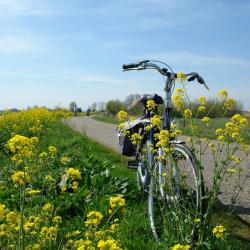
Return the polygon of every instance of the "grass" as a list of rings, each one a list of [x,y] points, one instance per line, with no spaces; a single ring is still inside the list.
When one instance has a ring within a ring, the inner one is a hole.
[[[42,144],[44,149],[50,145],[57,145],[58,151],[77,158],[82,159],[86,158],[90,154],[92,154],[104,162],[106,161],[110,162],[111,170],[111,174],[116,177],[129,179],[129,197],[127,200],[127,206],[128,214],[121,222],[121,227],[122,229],[120,237],[123,245],[127,249],[145,249],[143,250],[163,249],[163,246],[152,237],[146,212],[146,201],[141,199],[138,192],[137,193],[135,174],[134,172],[126,168],[126,158],[119,155],[102,145],[97,143],[78,133],[73,131],[63,124],[58,123],[55,129],[52,137],[43,139]]]
[[[137,196],[132,199],[128,201],[128,217],[122,223],[122,229],[121,236],[122,240],[128,249],[151,249],[149,250],[158,249],[162,249],[163,246],[158,242],[153,239],[151,232],[149,229],[149,224],[147,216],[146,201],[138,196]],[[213,217],[213,221],[214,225],[222,223],[227,228],[227,232],[234,236],[229,240],[228,244],[234,246],[235,243],[240,247],[237,249],[250,249],[250,225],[244,222],[240,219],[234,214],[224,209],[219,208],[215,213]],[[135,179],[135,172],[130,170],[126,169],[126,158],[123,157],[109,150],[108,148],[90,140],[88,138],[84,138],[91,148],[94,148],[97,154],[102,158],[110,160],[117,166],[112,172],[117,176],[122,176],[120,177],[128,176],[134,188],[136,184]]]
[[[106,164],[107,162],[112,176],[120,178],[127,178],[129,183],[128,190],[126,196],[128,213],[121,221],[121,226],[120,239],[125,249],[138,249],[149,250],[166,249],[166,246],[154,239],[151,233],[147,216],[147,201],[141,197],[136,187],[135,172],[131,171],[126,168],[126,158],[122,157],[109,149],[68,128],[67,126],[59,122],[57,122],[46,136],[41,137],[38,147],[40,151],[44,151],[51,145],[55,145],[61,155],[67,155],[73,159],[72,166],[76,166],[82,163],[92,155],[95,158],[101,160],[102,164]],[[250,235],[250,227],[242,222],[233,215],[229,215],[222,210],[219,210],[214,216],[214,224],[222,223],[226,226],[227,230],[235,236],[230,238],[217,249],[236,249],[232,247],[238,245],[237,249],[245,250],[250,249],[250,242],[242,239],[242,237],[247,239],[246,235]],[[63,214],[67,213],[65,227],[69,226],[72,228],[79,226],[82,222],[82,217],[71,210],[62,210],[61,213]],[[99,190],[95,201],[93,204],[85,205],[86,210],[87,209],[101,208],[101,200],[106,199],[106,197],[99,197],[99,194],[103,191]],[[0,151],[1,162],[0,167],[3,168],[10,164],[10,160],[3,151]],[[0,192],[0,201],[2,202],[6,200],[11,192],[11,191]],[[55,168],[50,171],[58,171],[57,166],[52,166]],[[110,187],[107,182],[105,188]],[[235,233],[235,228],[237,228],[239,232]],[[95,167],[93,163],[93,171]],[[11,206],[15,206],[13,202]]]
[[[104,122],[112,124],[119,125],[120,122],[115,118],[116,117],[111,116],[95,115],[93,116],[92,117],[92,118],[98,121]]]
[[[207,137],[210,139],[216,139],[216,136],[214,132],[217,128],[223,128],[226,122],[230,120],[229,118],[212,118],[210,124],[211,125],[207,126],[200,120],[202,119],[193,119],[193,122],[199,126],[201,128],[199,133],[201,138],[202,137]],[[96,115],[92,118],[98,121],[119,125],[119,121],[115,118],[111,116],[108,116]],[[180,118],[175,119],[175,120],[178,126],[178,128],[182,130],[185,135],[191,135],[188,129],[185,125],[185,120],[181,118]],[[244,139],[245,137],[247,143],[250,144],[250,118],[248,117],[249,122],[244,131]]]
[[[215,131],[219,128],[224,128],[226,122],[230,120],[229,118],[213,118],[215,119],[211,119],[209,126],[208,126],[205,124],[199,119],[193,119],[193,123],[199,126],[200,130],[199,134],[200,136],[201,137],[207,137],[211,139],[216,139]],[[178,126],[183,132],[186,135],[191,135],[188,129],[185,124],[185,120],[180,118],[178,119],[176,119]],[[250,119],[248,119],[249,122],[245,129],[243,133],[243,137],[245,138],[247,143],[250,144]]]

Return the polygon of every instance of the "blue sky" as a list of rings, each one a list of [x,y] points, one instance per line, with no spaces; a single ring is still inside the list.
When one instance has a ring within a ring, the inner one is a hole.
[[[175,71],[189,72],[194,71],[198,72],[203,76],[211,90],[207,91],[200,85],[191,82],[188,88],[193,98],[200,95],[213,96],[220,89],[227,89],[231,96],[242,102],[245,108],[250,108],[249,90],[250,86],[250,1],[216,0],[207,1],[203,0],[104,0],[100,1],[94,0],[0,0],[0,109],[15,107],[22,108],[35,105],[51,107],[58,105],[68,107],[70,102],[74,100],[83,109],[95,102],[116,99],[124,100],[126,96],[132,93],[157,93],[163,95],[163,82],[161,76],[155,72],[143,71],[122,73],[121,68],[123,63],[136,62],[145,59],[153,59],[166,61]]]

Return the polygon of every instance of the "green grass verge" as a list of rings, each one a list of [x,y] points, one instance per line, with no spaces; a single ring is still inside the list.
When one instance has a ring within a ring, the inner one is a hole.
[[[140,197],[140,193],[139,196],[128,201],[128,217],[122,223],[122,230],[121,234],[122,240],[127,248],[128,249],[162,249],[163,246],[153,238],[150,230],[148,229],[150,228],[147,216],[147,205],[146,200]],[[250,249],[250,225],[249,225],[240,219],[234,214],[224,209],[219,209],[214,213],[213,220],[213,225],[223,224],[227,229],[227,231],[232,237],[227,240],[228,248],[222,248],[225,249],[233,249],[234,244],[236,244],[240,247],[237,249]],[[95,149],[96,154],[97,154],[102,158],[110,160],[115,163],[117,167],[113,171],[114,175],[122,177],[127,176],[131,179],[131,183],[134,187],[136,186],[135,173],[136,172],[126,169],[126,158],[123,157],[112,151],[106,147],[89,139],[84,136],[84,140],[89,144],[91,148]]]
[[[63,124],[58,121],[46,136],[41,137],[38,147],[40,151],[45,151],[51,145],[55,145],[61,155],[67,155],[72,159],[71,166],[73,167],[92,157],[101,160],[101,164],[108,164],[111,173],[114,177],[123,178],[128,178],[129,182],[128,191],[126,195],[127,205],[127,215],[121,221],[121,229],[119,237],[125,249],[140,249],[147,250],[166,249],[166,246],[154,239],[151,233],[147,216],[147,201],[141,197],[136,188],[135,172],[131,171],[126,168],[126,158],[122,157],[109,149],[73,131]],[[235,245],[239,249],[245,250],[250,249],[250,243],[239,238],[250,233],[250,227],[244,224],[234,216],[229,216],[224,212],[219,210],[214,217],[214,224],[221,223],[226,226],[228,232],[236,236],[230,237],[226,241],[221,243],[218,249],[234,249]],[[82,216],[75,210],[64,208],[61,212],[65,219],[65,227],[76,228],[83,222]],[[85,204],[84,209],[92,210],[95,209],[102,209],[102,203],[108,194],[101,187],[109,188],[109,183],[103,183],[96,194],[96,199],[93,200],[92,204]],[[0,166],[2,170],[11,163],[8,156],[2,151],[0,151],[1,162]],[[0,202],[8,200],[12,190],[2,190],[0,193]],[[53,172],[58,172],[62,173],[64,171],[55,164],[48,174],[53,174]],[[93,163],[93,171],[95,167],[94,161],[90,161]],[[10,202],[13,208],[16,205]],[[98,196],[100,194],[104,194],[104,197]],[[236,227],[239,230],[235,233]]]
[[[111,116],[95,115],[93,116],[92,117],[92,118],[98,121],[105,122],[107,123],[119,125],[120,122],[115,118]]]
[[[215,119],[211,119],[210,125],[208,126],[205,124],[199,119],[193,119],[193,122],[200,127],[200,137],[207,137],[210,139],[216,139],[215,131],[219,128],[223,128],[226,122],[230,120],[229,118],[213,118]],[[119,121],[115,118],[108,116],[97,115],[92,117],[94,119],[98,121],[119,125]],[[178,128],[182,130],[185,135],[192,135],[188,129],[185,123],[185,120],[180,118],[175,119],[175,120],[178,125]],[[248,118],[249,122],[244,131],[243,136],[246,140],[247,143],[250,144],[250,118],[249,120]]]
[[[206,137],[210,139],[216,139],[216,135],[215,133],[216,129],[225,127],[225,123],[229,121],[231,119],[227,118],[213,118],[215,119],[211,119],[209,126],[208,126],[203,122],[199,119],[193,119],[194,124],[198,125],[200,129],[199,136],[202,137]],[[183,132],[186,135],[191,135],[185,123],[185,120],[183,119],[176,119],[178,126]],[[248,124],[245,128],[243,134],[243,138],[245,138],[247,143],[250,144],[250,121],[248,118],[249,122]]]

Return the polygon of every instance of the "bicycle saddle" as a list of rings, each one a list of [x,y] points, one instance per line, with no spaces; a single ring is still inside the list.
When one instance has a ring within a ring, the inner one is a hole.
[[[152,100],[158,105],[161,104],[163,104],[163,100],[162,97],[156,94],[152,95],[148,94],[144,94],[139,97],[139,98],[134,101],[133,102],[128,108],[129,111],[131,111],[140,103],[142,103],[146,108],[147,102],[147,101]]]

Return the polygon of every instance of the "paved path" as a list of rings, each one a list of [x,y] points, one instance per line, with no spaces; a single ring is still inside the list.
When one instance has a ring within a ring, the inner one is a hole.
[[[86,134],[90,138],[110,148],[119,153],[116,132],[116,125],[100,122],[95,120],[90,117],[73,117],[67,122],[70,127],[74,130]],[[237,211],[238,215],[245,220],[250,223],[250,177],[247,181],[244,189],[241,193],[238,198],[238,204]],[[202,162],[204,163],[204,177],[206,186],[210,187],[212,183],[211,174],[213,170],[213,164],[210,163],[213,162],[211,153],[207,152]],[[220,201],[224,204],[230,204],[230,200],[229,197],[232,192],[232,188],[235,182],[237,176],[235,174],[234,178],[230,178],[230,182],[223,183],[222,187],[221,192],[218,197]],[[243,167],[246,172],[250,167],[249,162],[243,162]],[[181,138],[185,140],[185,137]]]

